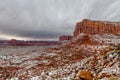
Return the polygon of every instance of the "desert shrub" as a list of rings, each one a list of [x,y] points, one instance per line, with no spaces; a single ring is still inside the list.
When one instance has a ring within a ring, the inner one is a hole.
[[[117,47],[115,51],[119,53],[120,53],[120,45],[118,46]]]

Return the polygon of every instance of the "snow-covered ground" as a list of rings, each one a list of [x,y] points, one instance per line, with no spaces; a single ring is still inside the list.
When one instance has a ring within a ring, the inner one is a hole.
[[[85,35],[86,34],[81,34],[81,35],[74,39],[68,42],[63,42],[63,45],[61,46],[46,46],[42,47],[38,46],[0,46],[0,80],[76,80],[76,79],[82,70],[86,70],[90,71],[93,74],[94,78],[97,74],[95,73],[98,72],[98,76],[99,80],[108,80],[108,78],[106,77],[114,76],[118,78],[120,77],[120,53],[114,51],[116,50],[114,49],[111,50],[111,47],[105,44],[105,45],[97,43],[97,42],[106,41],[107,44],[107,40],[105,39],[110,39],[111,40],[110,44],[111,43],[119,44],[119,37],[111,35],[107,35],[102,36],[98,35],[92,36],[92,38],[87,37],[87,40],[83,38],[86,38]],[[111,38],[113,38],[118,41],[116,41],[112,40]],[[96,42],[92,44],[91,42],[94,41]]]
[[[29,79],[27,78],[25,79],[24,77],[22,80],[76,80],[76,75],[80,75],[78,74],[83,70],[87,70],[91,71],[91,73],[95,76],[96,76],[96,72],[97,70],[98,72],[98,76],[100,79],[98,80],[108,80],[108,78],[106,77],[102,77],[104,73],[105,74],[117,77],[118,79],[119,80],[120,78],[120,61],[119,63],[120,58],[120,54],[115,52],[114,50],[112,51],[105,52],[107,53],[103,55],[99,52],[98,53],[91,56],[83,59],[84,60],[77,61],[73,63],[69,64],[65,64],[64,66],[59,66],[56,68],[51,68],[48,70],[47,71],[43,70],[40,71],[39,74],[35,75],[32,75],[31,70],[30,72],[29,68],[26,68],[26,71],[27,69],[30,76],[30,78]],[[47,54],[49,55],[45,55],[48,53],[43,53],[45,54],[42,56],[50,56],[48,57],[52,56],[50,57],[56,56],[57,58],[57,54],[55,53],[49,53]],[[40,63],[44,63],[47,64],[50,62],[48,61],[40,61],[36,64]],[[15,77],[10,80],[20,80],[22,79],[17,78],[19,77]],[[32,63],[33,64],[28,64],[30,65],[34,64]],[[105,49],[108,50],[108,48]],[[94,69],[93,67],[94,65]],[[95,70],[96,68],[96,71]]]
[[[101,35],[97,34],[93,36],[94,39],[100,42],[103,42],[109,44],[116,44],[114,45],[120,44],[120,36],[118,36],[111,34],[107,34]]]

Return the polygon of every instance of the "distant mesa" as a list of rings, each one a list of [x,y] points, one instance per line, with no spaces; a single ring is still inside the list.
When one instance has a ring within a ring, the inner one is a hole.
[[[86,19],[85,19],[82,21],[77,23],[73,34],[74,37],[78,36],[80,33],[95,34],[109,34],[120,35],[120,22],[116,22],[102,21],[98,21]]]
[[[38,46],[44,46],[53,45],[57,45],[61,44],[57,41],[28,41],[20,40],[12,39],[10,40],[0,40],[0,45],[5,45],[18,46],[35,46],[33,45]]]
[[[69,36],[64,35],[59,37],[59,41],[62,41],[71,40],[73,37],[69,35]]]

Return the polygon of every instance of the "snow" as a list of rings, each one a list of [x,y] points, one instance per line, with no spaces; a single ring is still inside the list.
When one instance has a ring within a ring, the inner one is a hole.
[[[41,70],[41,66],[38,66],[38,64],[43,64],[41,65],[46,66],[51,63],[56,62],[58,65],[57,61],[58,63],[59,59],[62,64],[62,61],[66,61],[66,59],[62,58],[65,57],[65,58],[69,56],[70,58],[72,57],[72,53],[66,54],[57,54],[57,50],[56,52],[54,51],[48,52],[42,51],[41,52],[40,47],[30,48],[32,47],[24,47],[24,49],[20,47],[19,48],[17,47],[15,51],[14,47],[10,49],[14,49],[14,50],[7,49],[9,48],[9,47],[5,49],[7,53],[4,56],[2,52],[4,52],[1,47],[0,56],[0,65],[5,66],[16,66],[20,67],[20,68],[17,73],[18,74],[9,80],[19,80],[20,75],[21,76],[26,76],[30,78],[27,80],[72,80],[77,74],[77,72],[79,72],[84,69],[90,69],[93,74],[95,75],[95,72],[89,67],[92,65],[92,61],[94,61],[94,57],[93,55],[88,57],[84,57],[84,59],[76,61],[76,62],[71,63],[68,64],[67,62],[65,65],[61,66],[57,66],[57,68],[53,68],[48,66],[49,69],[47,70],[43,70],[46,68],[44,67],[43,66]],[[119,76],[120,74],[120,70],[119,66],[120,62],[117,61],[119,58],[118,54],[113,51],[110,51],[106,53],[107,59],[105,60],[109,61],[109,65],[105,65],[103,69],[99,74],[100,76],[103,73],[116,74],[114,75]],[[78,49],[81,48],[82,48],[82,52],[83,51],[95,52],[96,49],[97,60],[98,58],[98,64],[95,66],[98,68],[102,68],[98,65],[101,64],[102,66],[104,65],[104,61],[103,56],[100,55],[100,50],[108,48],[108,46],[104,45],[85,45],[78,46]],[[100,80],[108,80],[105,77]],[[16,52],[19,51],[20,51],[20,53]],[[68,60],[69,62],[71,62],[69,59]],[[38,60],[36,59],[34,58],[38,58]],[[110,61],[111,59],[113,60],[111,61]],[[112,64],[114,65],[110,66]],[[90,54],[89,52],[88,54]],[[113,59],[111,58],[115,58]],[[112,63],[116,63],[114,64]],[[53,63],[52,65],[54,65]],[[36,67],[37,65],[38,67]]]
[[[120,75],[120,68],[118,67],[120,63],[118,62],[116,63],[111,67],[104,68],[102,72],[100,73],[104,73],[113,74]]]
[[[33,77],[29,80],[42,80],[38,77],[40,76],[35,76],[37,77]]]
[[[16,76],[16,78],[9,79],[12,80],[19,80]]]
[[[103,42],[108,44],[112,44],[111,43],[116,45],[120,43],[120,36],[118,36],[111,34],[107,34],[101,35],[97,34],[92,37],[97,41],[101,42],[102,43]]]

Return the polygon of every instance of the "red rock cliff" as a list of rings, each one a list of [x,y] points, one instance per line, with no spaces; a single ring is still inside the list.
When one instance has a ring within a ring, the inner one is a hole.
[[[101,21],[96,21],[85,19],[81,22],[78,22],[75,29],[74,34],[73,32],[74,37],[75,37],[81,33],[96,34],[111,34],[120,35],[120,22],[115,22]]]

